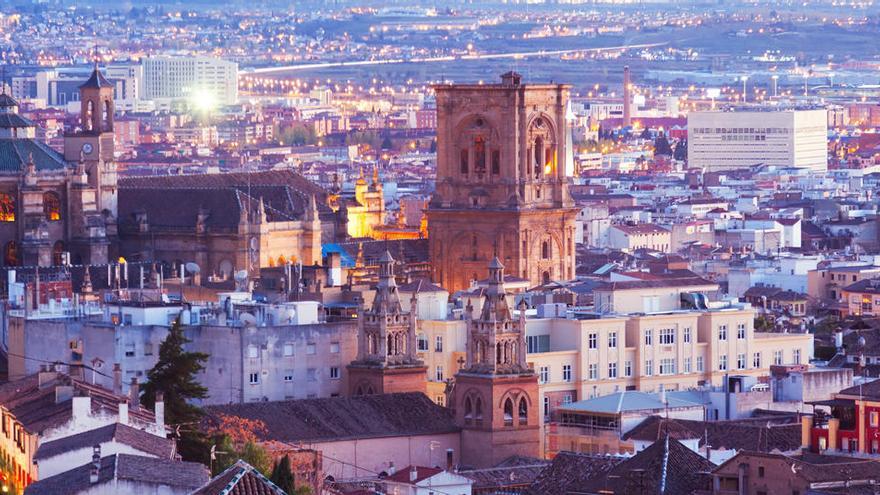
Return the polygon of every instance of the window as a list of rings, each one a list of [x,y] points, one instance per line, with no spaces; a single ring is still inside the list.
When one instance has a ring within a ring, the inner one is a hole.
[[[792,357],[793,364],[800,364],[801,360],[801,354],[800,349],[794,349],[792,353],[793,355],[793,359]]]
[[[778,351],[774,351],[774,365],[782,365],[783,363],[783,354],[781,350],[776,350]]]
[[[283,346],[283,356],[287,357],[295,355],[294,354],[294,345],[291,343],[285,343]]]
[[[545,259],[549,259],[550,257],[550,246],[548,242],[549,241],[543,241],[542,246],[542,258]]]
[[[752,367],[755,368],[761,368],[762,363],[761,362],[761,353],[756,351],[753,355],[753,363]]]
[[[696,358],[696,371],[699,372],[703,372],[704,370],[704,359],[701,355]]]
[[[492,150],[492,163],[491,168],[492,166],[491,174],[500,174],[500,150]]]
[[[477,174],[484,174],[486,171],[486,152],[485,139],[478,135],[474,140],[473,146],[474,152],[474,169]]]
[[[340,351],[340,346],[339,342],[331,342],[330,347],[330,352],[333,353],[339,353]]]
[[[126,344],[125,352],[125,356],[127,357],[131,357],[135,356],[135,344],[131,343],[132,344]]]
[[[765,469],[763,466],[759,466],[758,469],[758,477],[759,477],[763,478],[765,475]]]
[[[571,382],[572,378],[571,367],[571,365],[566,364],[568,365],[563,365],[562,372],[563,377],[563,381],[567,382]]]
[[[718,331],[718,339],[721,341],[726,341],[727,339],[727,326],[725,325],[720,325]]]
[[[608,378],[611,379],[617,378],[617,363],[609,363],[608,366]]]
[[[15,222],[15,201],[11,195],[4,193],[0,193],[0,222]]]
[[[294,370],[285,370],[283,377],[283,381],[286,382],[293,382],[294,378]]]
[[[307,379],[309,382],[313,382],[317,381],[317,372],[315,368],[308,368],[307,371]]]
[[[691,343],[691,328],[686,326],[683,330],[683,342],[686,343]]]
[[[428,340],[425,334],[420,333],[417,338],[417,344],[419,352],[428,352],[429,348]]]
[[[630,361],[625,361],[624,368],[624,376],[627,377],[631,377],[632,375],[632,362]]]
[[[722,355],[720,356],[719,357],[719,366],[718,364],[719,371],[726,371],[728,367],[727,359],[727,355]]]
[[[653,360],[646,360],[645,363],[645,371],[644,375],[647,376],[652,376],[653,374]]]
[[[151,343],[145,343],[144,346],[144,354],[145,356],[149,356],[153,355],[153,344]]]
[[[438,334],[435,338],[435,352],[443,352],[443,336]]]
[[[316,354],[316,345],[313,343],[308,343],[306,349],[306,353],[310,355],[312,355]]]
[[[259,352],[257,346],[253,345],[249,345],[248,348],[248,357],[252,359],[257,358],[258,358]]]
[[[545,417],[545,418],[549,418],[550,414],[550,398],[545,396],[543,399],[543,413]]]
[[[645,330],[645,332],[644,341],[646,346],[649,346],[653,344],[652,331],[652,330],[648,329],[650,330]]]
[[[504,401],[503,411],[504,425],[507,426],[513,426],[513,401],[509,398]]]
[[[464,174],[468,173],[469,164],[468,163],[469,159],[468,154],[468,150],[463,148],[460,152],[460,173]]]
[[[436,381],[444,381],[444,370],[442,365],[437,365],[435,371],[435,377]]]
[[[737,369],[745,369],[746,367],[746,354],[742,353],[741,353],[737,355]]]
[[[878,422],[880,422],[880,414],[876,411],[871,411],[870,414],[870,426],[872,427],[876,427],[878,426]]]
[[[616,348],[617,346],[617,332],[610,332],[608,335],[609,341],[608,339],[609,344],[608,347],[611,348]]]
[[[746,339],[746,325],[742,323],[741,323],[737,325],[737,339],[742,340]]]
[[[597,349],[598,347],[598,334],[594,333],[592,333],[588,335],[588,348],[591,349]]]
[[[249,383],[252,384],[258,384],[259,382],[259,373],[249,373]]]
[[[683,373],[691,373],[692,371],[692,358],[690,357],[686,357],[685,359],[684,357],[683,368]]]
[[[592,380],[597,380],[598,378],[598,365],[594,363],[593,364],[589,364],[589,379]]]
[[[329,372],[330,379],[331,379],[335,380],[340,378],[339,368],[337,367],[330,367]]]
[[[550,346],[550,340],[549,335],[538,335],[536,336],[527,336],[527,353],[549,352]]]
[[[61,204],[59,196],[56,192],[48,191],[43,194],[43,205],[45,218],[49,221],[57,221],[61,219]]]
[[[672,328],[668,328],[664,329],[660,329],[659,333],[660,345],[670,345],[674,344],[675,340],[675,330]]]
[[[660,375],[672,375],[676,373],[676,360],[673,358],[664,358],[660,360],[660,367],[659,371]]]
[[[540,383],[548,383],[549,379],[549,367],[545,366],[541,366],[539,369],[539,379]]]

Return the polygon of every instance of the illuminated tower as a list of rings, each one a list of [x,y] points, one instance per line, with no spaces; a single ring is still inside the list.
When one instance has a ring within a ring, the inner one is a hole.
[[[630,70],[628,66],[625,65],[623,75],[623,127],[627,127],[631,125],[632,121],[631,111],[632,97],[632,85],[631,81]]]
[[[577,211],[570,197],[564,163],[568,145],[565,136],[568,131],[566,112],[570,86],[558,84],[525,85],[517,73],[503,74],[501,84],[435,85],[438,117],[436,189],[427,209],[430,257],[434,280],[450,291],[467,288],[472,280],[484,280],[492,255],[496,253],[513,275],[527,279],[535,285],[552,280],[574,279],[574,222]]]

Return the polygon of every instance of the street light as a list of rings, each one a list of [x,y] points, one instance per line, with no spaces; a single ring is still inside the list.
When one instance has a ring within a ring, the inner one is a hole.
[[[747,103],[747,84],[748,76],[743,76],[742,75],[741,80],[743,84],[743,103]]]
[[[774,98],[778,97],[778,82],[779,76],[775,74],[771,76],[771,77],[773,85],[773,94]]]

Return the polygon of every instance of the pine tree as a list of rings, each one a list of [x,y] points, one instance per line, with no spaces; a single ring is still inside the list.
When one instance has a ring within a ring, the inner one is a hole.
[[[270,480],[280,488],[289,494],[293,494],[295,489],[294,478],[291,468],[289,456],[286,455],[274,464]]]
[[[676,144],[673,154],[673,158],[676,160],[683,161],[687,160],[687,141],[684,139],[680,139]]]
[[[148,381],[143,385],[140,401],[147,408],[154,408],[158,391],[164,393],[165,421],[172,429],[179,432],[178,443],[178,450],[184,460],[207,463],[207,441],[200,428],[203,411],[188,401],[208,397],[207,389],[198,383],[195,376],[205,368],[203,364],[208,358],[208,354],[184,351],[183,346],[189,342],[184,335],[179,316],[171,327],[168,335],[161,345],[157,363],[147,374]]]
[[[660,133],[656,139],[654,143],[654,155],[660,155],[671,156],[673,155],[673,151],[666,137],[663,133]]]

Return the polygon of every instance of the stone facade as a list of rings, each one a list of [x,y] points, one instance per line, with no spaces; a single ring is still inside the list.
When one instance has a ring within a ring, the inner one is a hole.
[[[564,163],[567,154],[565,109],[568,103],[569,87],[565,85],[523,85],[517,73],[503,75],[500,85],[435,85],[438,116],[437,187],[428,207],[428,227],[434,280],[448,290],[455,291],[468,287],[470,281],[485,278],[487,265],[493,253],[501,259],[512,275],[528,279],[533,286],[551,280],[574,279],[575,208],[570,197]]]

